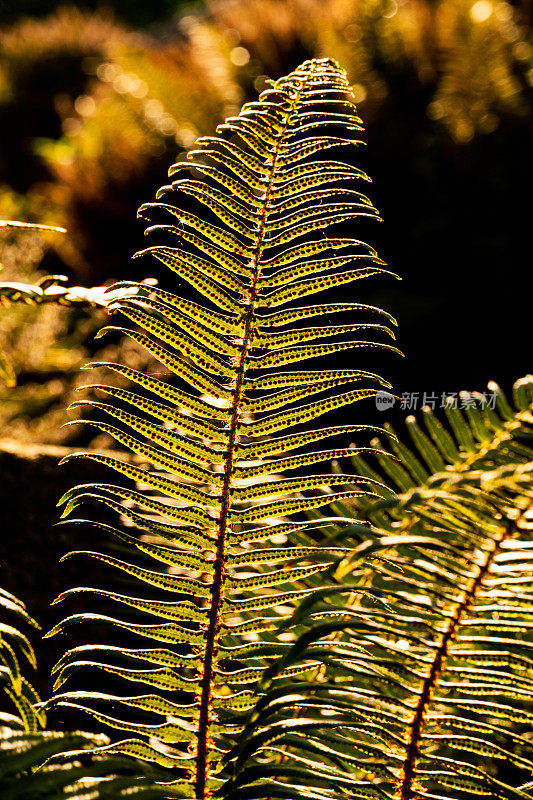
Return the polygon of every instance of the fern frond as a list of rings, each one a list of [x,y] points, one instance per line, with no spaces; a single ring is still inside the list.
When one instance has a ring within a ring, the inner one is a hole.
[[[413,445],[409,446],[396,437],[390,425],[384,425],[391,437],[389,446],[374,439],[373,445],[397,456],[399,463],[388,455],[376,453],[380,469],[406,503],[411,494],[415,496],[426,489],[432,489],[468,472],[478,471],[485,473],[504,466],[526,464],[533,460],[533,419],[531,406],[533,399],[533,377],[527,376],[513,385],[514,409],[499,386],[492,380],[488,385],[488,392],[461,393],[461,399],[465,407],[461,410],[451,403],[444,406],[448,425],[444,425],[428,406],[423,409],[423,429],[414,416],[407,416],[405,423]],[[360,513],[364,518],[370,513],[373,520],[386,529],[397,531],[395,506],[388,509],[380,508],[362,499],[359,503]],[[383,478],[362,456],[355,454],[352,460],[354,466],[362,475],[379,480]]]
[[[105,747],[109,741],[105,736],[79,732],[51,731],[45,729],[46,719],[43,706],[37,693],[24,675],[23,661],[28,661],[35,667],[35,656],[29,640],[16,626],[2,621],[0,625],[0,685],[9,704],[0,708],[0,796],[5,800],[61,800],[68,796],[72,800],[104,799],[117,800],[134,790],[145,800],[160,797],[160,790],[152,779],[145,774],[144,765],[106,756],[93,759],[86,753],[89,749]],[[38,627],[19,599],[0,588],[0,608],[8,615],[17,617],[19,622]],[[85,754],[84,764],[78,758]]]
[[[17,623],[23,622],[25,626],[38,627],[37,623],[31,618],[22,602],[15,596],[0,588],[0,608],[2,612],[2,619],[0,623],[0,684],[3,689],[3,695],[9,698],[10,711],[1,710],[0,721],[4,725],[30,733],[38,731],[44,723],[44,715],[36,710],[34,706],[40,699],[32,685],[24,678],[24,671],[21,667],[21,661],[28,662],[34,669],[36,665],[35,654],[29,639],[17,626],[9,623],[15,616]],[[5,623],[4,618],[11,620]]]
[[[498,389],[498,413],[485,413],[478,403],[467,422],[461,417],[462,440],[455,444],[449,432],[431,414],[428,431],[438,428],[438,440],[447,442],[446,452],[428,455],[429,441],[415,428],[416,455],[435,461],[438,470],[388,502],[378,501],[364,509],[364,516],[384,524],[349,554],[350,568],[337,570],[338,587],[321,590],[303,600],[285,626],[302,625],[307,629],[266,672],[260,685],[263,694],[250,716],[240,744],[226,758],[235,768],[222,796],[275,797],[255,784],[259,775],[265,775],[257,761],[264,757],[271,778],[290,787],[297,773],[318,797],[329,798],[328,785],[345,786],[347,795],[408,800],[443,797],[456,800],[470,796],[525,798],[532,796],[533,748],[531,741],[533,676],[533,571],[531,539],[533,491],[533,451],[531,447],[533,392],[530,377],[514,384],[515,411]],[[405,473],[413,484],[421,478],[421,462],[399,442],[392,445],[402,460],[400,487]],[[312,659],[322,666],[312,677],[278,682],[278,674]],[[298,797],[291,787],[282,796]]]
[[[358,475],[308,474],[308,466],[347,455],[346,447],[324,441],[371,429],[356,425],[315,426],[315,420],[372,395],[386,382],[368,371],[321,369],[321,358],[363,348],[396,349],[384,340],[393,333],[384,323],[352,320],[354,312],[394,320],[379,310],[353,301],[303,305],[304,299],[366,277],[389,274],[373,249],[350,236],[352,222],[377,215],[370,202],[352,186],[367,177],[342,157],[358,140],[361,128],[343,71],[333,61],[308,61],[244,108],[171,170],[176,182],[164,189],[165,202],[143,205],[142,216],[172,218],[170,224],[155,223],[148,231],[167,238],[139,254],[157,258],[187,286],[185,297],[162,289],[131,286],[131,298],[119,298],[112,309],[140,328],[115,327],[152,353],[171,373],[165,381],[112,363],[105,367],[133,380],[133,391],[101,386],[111,402],[81,401],[96,412],[91,422],[139,457],[139,463],[93,454],[88,455],[130,481],[127,486],[101,483],[79,487],[63,497],[67,515],[88,498],[117,513],[114,525],[94,524],[121,544],[121,556],[86,552],[135,584],[131,594],[83,587],[78,589],[142,614],[140,625],[132,613],[121,619],[112,614],[75,614],[57,625],[53,633],[82,622],[101,621],[116,629],[165,645],[121,650],[106,644],[73,651],[59,666],[59,686],[79,668],[94,667],[117,678],[147,684],[152,692],[145,697],[58,694],[48,705],[73,705],[127,735],[104,752],[130,755],[172,770],[168,780],[191,797],[210,798],[224,782],[219,763],[241,734],[260,676],[280,651],[270,634],[300,598],[310,596],[326,579],[324,573],[347,554],[345,548],[317,547],[308,511],[324,510],[341,499],[372,495],[379,481]],[[133,707],[150,713],[147,723],[126,715]],[[300,665],[280,674],[283,680],[303,671]],[[326,236],[330,225],[343,226],[340,235]],[[316,371],[299,369],[299,364],[312,359]],[[336,328],[324,323],[334,314],[340,317]],[[318,318],[312,327],[301,327],[302,320]],[[117,703],[124,707],[125,716],[114,716]],[[292,470],[291,478],[281,478],[278,470]],[[318,666],[313,659],[303,672]],[[339,155],[328,160],[331,147]],[[155,571],[145,559],[159,563]]]

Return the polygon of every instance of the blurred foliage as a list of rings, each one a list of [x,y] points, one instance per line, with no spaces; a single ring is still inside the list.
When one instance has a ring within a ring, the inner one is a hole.
[[[93,344],[93,336],[106,320],[105,310],[94,308],[89,315],[83,309],[47,304],[13,303],[0,304],[0,347],[12,376],[17,376],[17,385],[10,387],[0,383],[0,428],[4,437],[11,437],[23,441],[58,443],[74,440],[77,433],[76,427],[60,428],[67,420],[66,405],[76,399],[75,389],[86,382],[80,369],[92,353],[98,352],[103,360],[114,360],[122,356],[144,369],[149,361],[125,340],[105,345],[96,349]],[[0,251],[2,262],[1,282],[22,281],[36,286],[43,277],[41,266],[46,260],[46,252],[58,234],[34,230],[0,228]],[[106,445],[108,440],[94,440],[97,445]]]
[[[137,206],[151,194],[175,153],[237,110],[245,99],[264,87],[267,76],[277,77],[299,58],[329,54],[346,67],[367,125],[384,113],[388,96],[401,89],[405,99],[423,94],[428,126],[445,127],[454,142],[468,143],[475,135],[495,131],[503,114],[523,116],[531,114],[531,34],[508,2],[485,0],[408,0],[212,0],[202,12],[165,25],[156,37],[145,32],[128,30],[108,15],[64,7],[45,20],[25,19],[0,34],[2,86],[0,118],[5,120],[10,155],[0,169],[5,191],[30,192],[25,204],[46,203],[57,223],[68,226],[76,248],[62,258],[80,274],[115,276],[122,271],[119,253],[133,249],[128,239]],[[6,213],[0,197],[0,213]]]
[[[79,4],[43,16],[44,4],[23,4],[16,12],[36,13],[0,30],[0,127],[4,156],[0,161],[0,216],[66,226],[69,236],[45,249],[41,236],[3,241],[0,259],[7,263],[1,280],[35,283],[40,274],[65,272],[84,285],[102,285],[113,279],[146,277],[127,257],[141,246],[141,232],[135,221],[136,208],[154,194],[174,156],[264,88],[267,77],[277,78],[306,57],[331,55],[346,68],[367,127],[369,169],[376,177],[378,200],[387,222],[387,251],[396,268],[414,280],[405,296],[396,288],[392,308],[400,314],[406,350],[414,359],[412,376],[435,347],[435,331],[418,336],[425,317],[443,333],[456,279],[461,281],[473,328],[481,324],[485,295],[491,283],[502,281],[506,259],[519,264],[527,240],[521,215],[511,204],[520,180],[526,180],[531,164],[522,163],[533,133],[533,70],[528,8],[499,0],[208,0],[172,17],[179,4],[162,1],[141,12],[136,4],[111,4],[114,11],[92,11]],[[10,433],[48,441],[64,440],[54,427],[63,419],[60,409],[77,382],[76,371],[91,349],[90,337],[101,321],[98,313],[90,320],[78,313],[49,307],[45,309],[15,308],[2,312],[1,336],[19,375],[19,387],[4,399],[0,420]],[[459,331],[447,328],[448,347],[460,354]],[[454,381],[469,382],[466,360],[462,371],[455,362]],[[478,281],[471,253],[486,269],[486,281]],[[135,25],[158,22],[149,29],[130,29],[118,18],[126,16]],[[433,264],[429,281],[427,271],[429,241]],[[449,271],[445,289],[436,276]],[[388,299],[372,296],[371,301],[392,306]],[[513,373],[523,370],[524,364],[508,364]],[[511,301],[511,283],[501,297]],[[459,239],[469,236],[466,248]]]

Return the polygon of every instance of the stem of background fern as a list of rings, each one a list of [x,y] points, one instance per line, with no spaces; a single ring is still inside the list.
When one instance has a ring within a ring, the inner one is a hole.
[[[517,435],[516,432],[520,430],[524,424],[529,422],[529,418],[531,413],[529,408],[519,413],[513,415],[512,419],[505,421],[502,429],[497,431],[489,442],[482,444],[472,453],[467,454],[465,458],[461,463],[454,465],[454,469],[458,472],[465,472],[471,469],[475,462],[495,449],[504,441],[513,439]]]
[[[195,786],[195,797],[199,800],[206,800],[206,784],[209,773],[208,755],[211,741],[209,729],[213,684],[214,663],[220,627],[220,612],[223,596],[223,587],[225,572],[227,525],[228,515],[230,511],[236,444],[240,419],[240,409],[249,348],[252,340],[254,315],[261,272],[261,257],[264,245],[265,227],[268,215],[274,176],[281,145],[293,111],[301,92],[301,87],[291,99],[291,105],[287,113],[284,126],[278,135],[267,185],[262,204],[260,219],[258,223],[257,242],[252,262],[253,272],[250,288],[249,305],[244,317],[244,329],[240,354],[236,372],[229,426],[228,442],[225,454],[224,480],[222,489],[216,554],[205,648],[204,665],[201,683],[200,706],[198,729]]]
[[[465,592],[462,601],[458,604],[445,632],[427,676],[424,682],[411,725],[411,733],[402,769],[403,779],[396,796],[401,800],[412,800],[415,796],[415,784],[417,764],[420,756],[420,744],[424,726],[425,715],[445,665],[449,645],[455,637],[461,622],[468,610],[501,548],[503,542],[511,536],[524,512],[522,512],[518,520],[509,521],[502,529],[498,537],[492,540],[492,545],[484,561],[479,568],[478,575],[473,579],[469,590]]]

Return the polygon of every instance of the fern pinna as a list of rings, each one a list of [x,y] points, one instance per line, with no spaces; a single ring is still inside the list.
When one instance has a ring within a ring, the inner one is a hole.
[[[57,665],[59,687],[79,666],[97,666],[114,676],[148,684],[152,693],[120,697],[77,691],[58,695],[52,703],[86,708],[101,722],[134,735],[111,748],[171,769],[166,791],[204,799],[221,784],[218,763],[244,727],[246,711],[255,703],[254,686],[269,661],[287,646],[270,635],[295,601],[315,590],[316,576],[345,553],[340,547],[318,548],[305,513],[372,490],[373,479],[330,474],[328,461],[354,454],[351,448],[321,445],[330,438],[366,430],[357,424],[317,427],[315,421],[329,412],[375,394],[377,385],[388,385],[372,373],[355,369],[290,370],[293,364],[361,348],[394,347],[373,340],[372,334],[392,335],[385,312],[353,301],[301,304],[313,295],[387,272],[372,248],[351,237],[327,237],[328,226],[377,216],[373,206],[355,187],[366,176],[352,164],[329,156],[357,144],[361,129],[344,73],[332,60],[307,61],[242,109],[170,170],[178,179],[159,193],[177,200],[143,206],[141,214],[168,213],[175,223],[148,229],[177,237],[176,246],[158,245],[144,250],[174,271],[207,305],[159,288],[117,302],[116,309],[139,328],[119,329],[148,350],[170,373],[167,381],[110,362],[104,366],[133,382],[137,390],[99,386],[115,402],[81,401],[112,420],[91,422],[148,463],[148,469],[104,455],[84,454],[138,483],[145,491],[102,483],[78,487],[65,495],[66,515],[90,497],[117,513],[121,528],[94,522],[132,552],[138,551],[163,566],[163,571],[144,568],[131,561],[98,552],[86,553],[138,581],[135,595],[82,587],[72,592],[93,592],[157,619],[147,623],[103,615],[74,614],[53,629],[61,632],[73,623],[96,619],[157,642],[155,646],[126,650],[108,645],[85,645],[69,651]],[[126,721],[131,709],[152,712],[150,722]],[[354,312],[385,316],[384,322],[353,322]],[[300,323],[326,314],[335,324],[307,327]],[[117,718],[101,709],[106,700],[125,712]],[[310,475],[309,466],[323,463],[327,471]],[[157,594],[138,596],[144,585],[155,588]]]

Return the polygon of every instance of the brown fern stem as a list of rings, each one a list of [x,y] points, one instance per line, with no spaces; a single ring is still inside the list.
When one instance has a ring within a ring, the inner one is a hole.
[[[477,593],[500,550],[502,544],[510,535],[515,526],[514,523],[510,523],[501,529],[500,535],[492,541],[492,545],[479,569],[477,576],[473,579],[469,590],[465,592],[462,601],[458,604],[445,632],[440,645],[437,650],[428,674],[424,681],[413,719],[410,727],[411,733],[402,770],[403,777],[398,796],[400,800],[413,800],[415,794],[414,785],[416,776],[417,764],[421,754],[420,748],[426,712],[432,700],[432,696],[444,668],[449,646],[455,637],[460,624],[475,598]]]
[[[218,526],[217,548],[214,564],[214,576],[211,591],[211,600],[206,637],[204,664],[201,684],[199,722],[198,726],[195,789],[195,797],[199,800],[206,800],[206,783],[209,773],[210,720],[213,684],[214,662],[216,655],[220,624],[220,611],[223,598],[223,587],[225,574],[227,522],[232,500],[232,486],[235,461],[235,446],[237,441],[240,418],[240,408],[243,392],[243,385],[246,372],[248,352],[252,342],[255,305],[257,300],[261,270],[260,260],[264,247],[265,228],[268,215],[275,171],[282,141],[287,129],[292,111],[301,91],[294,99],[288,112],[283,129],[279,132],[261,208],[261,216],[258,223],[257,242],[253,258],[253,271],[250,288],[249,305],[244,317],[244,329],[241,348],[236,373],[230,417],[228,440],[225,456],[224,479],[221,494],[221,507]]]

